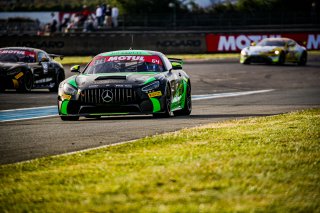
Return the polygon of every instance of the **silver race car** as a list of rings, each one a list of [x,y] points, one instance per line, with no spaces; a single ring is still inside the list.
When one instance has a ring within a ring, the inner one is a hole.
[[[306,48],[300,45],[292,39],[286,38],[265,38],[256,44],[254,43],[249,47],[242,49],[240,56],[240,63],[245,64],[256,63],[260,63],[277,64],[281,65],[287,62],[296,63],[302,66],[306,65],[307,61],[307,52]]]

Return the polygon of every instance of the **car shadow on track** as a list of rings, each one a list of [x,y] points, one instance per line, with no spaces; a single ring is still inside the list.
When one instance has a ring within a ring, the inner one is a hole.
[[[119,120],[117,121],[124,120],[168,120],[172,119],[176,120],[180,120],[201,119],[207,119],[228,118],[237,118],[252,117],[271,116],[276,115],[278,114],[271,113],[269,114],[206,114],[196,115],[184,116],[180,116],[165,118],[153,118],[155,117],[149,115],[137,116],[117,116],[103,117],[98,119],[96,118],[83,118],[78,121],[83,122],[91,122],[102,121]]]

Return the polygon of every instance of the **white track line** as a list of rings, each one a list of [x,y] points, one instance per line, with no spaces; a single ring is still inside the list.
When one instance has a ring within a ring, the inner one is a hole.
[[[56,105],[52,105],[50,106],[37,107],[27,108],[22,108],[14,109],[4,110],[0,110],[0,112],[6,112],[15,111],[26,110],[30,110],[35,109],[35,110],[39,109],[48,108],[53,108],[58,107]]]
[[[254,91],[236,92],[224,93],[200,95],[193,95],[192,97],[192,101],[200,100],[211,99],[217,98],[232,97],[248,95],[255,94],[264,93],[274,91],[274,89],[270,89],[266,90],[258,90]]]

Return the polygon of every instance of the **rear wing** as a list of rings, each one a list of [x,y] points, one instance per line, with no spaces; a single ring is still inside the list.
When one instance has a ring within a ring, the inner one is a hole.
[[[172,66],[172,69],[177,70],[183,69],[182,68],[183,61],[182,59],[172,58],[168,58]]]
[[[59,57],[62,61],[64,57],[63,55],[52,54],[48,54],[50,57],[54,59],[54,58]]]
[[[175,63],[173,62],[181,64],[182,65],[184,63],[182,59],[174,58],[168,58],[171,63]]]

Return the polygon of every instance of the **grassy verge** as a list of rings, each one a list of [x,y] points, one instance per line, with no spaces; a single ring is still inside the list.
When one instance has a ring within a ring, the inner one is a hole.
[[[0,166],[0,212],[130,212],[134,211],[147,212],[236,212],[241,211],[250,212],[257,211],[280,212],[320,212],[320,109],[310,110],[269,117],[254,118],[216,123],[197,128],[188,129],[173,133],[148,137],[131,143],[65,156],[41,158],[29,162]]]
[[[168,57],[179,58],[180,58],[184,60],[197,60],[201,59],[202,60],[219,59],[238,58],[239,56],[239,54],[235,53],[232,53],[228,54],[189,54],[171,55],[167,55]],[[64,65],[86,64],[87,63],[93,58],[90,56],[67,56],[62,60],[61,60],[58,58],[56,58],[56,60]]]
[[[191,60],[211,60],[230,59],[238,59],[239,57],[239,53],[213,53],[211,54],[185,54],[167,55],[168,57],[179,58],[180,58],[186,61]],[[64,65],[66,65],[87,64],[92,58],[91,56],[66,56],[62,61],[58,58],[56,58],[56,60]],[[309,56],[318,56],[320,55],[320,51],[308,51]]]

